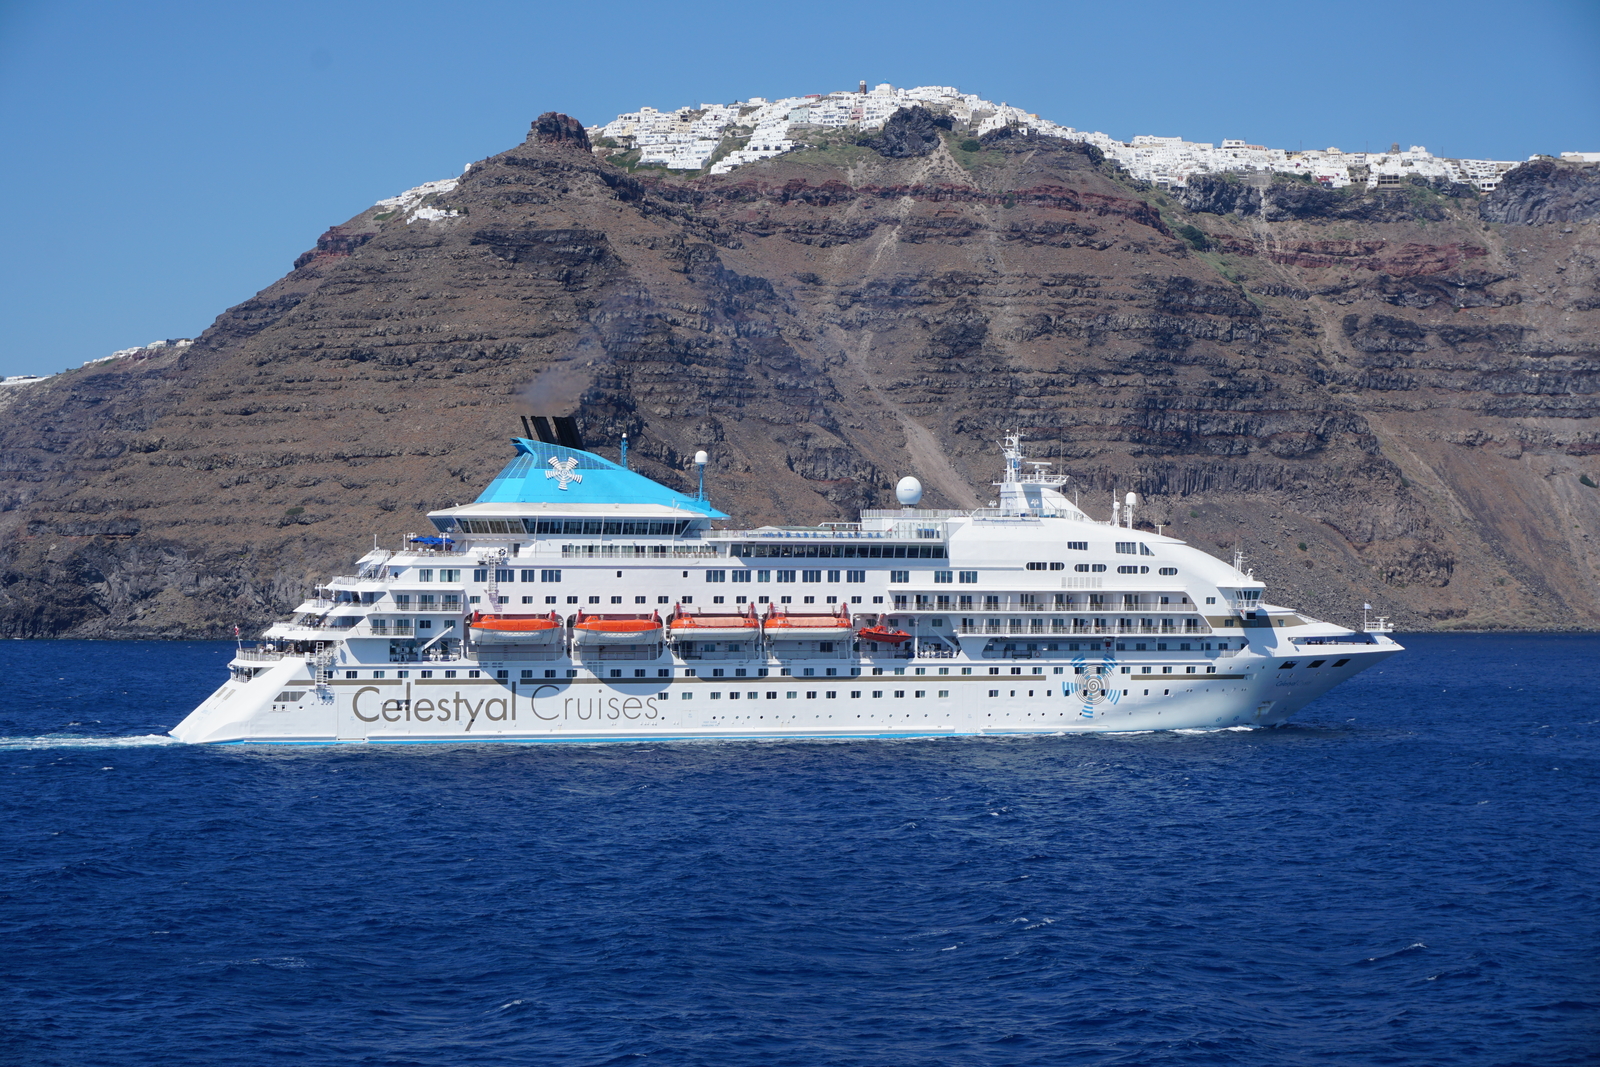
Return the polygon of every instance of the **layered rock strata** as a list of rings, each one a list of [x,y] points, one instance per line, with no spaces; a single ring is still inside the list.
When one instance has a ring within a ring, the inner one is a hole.
[[[1488,202],[1422,186],[1326,199],[1284,183],[1168,194],[1127,181],[1088,145],[994,132],[980,142],[908,114],[870,146],[832,145],[693,181],[598,160],[576,121],[542,115],[523,144],[475,165],[416,214],[370,210],[327,231],[285,277],[223,315],[189,348],[136,362],[114,361],[0,393],[0,632],[10,636],[221,635],[274,617],[372,543],[392,544],[426,524],[421,512],[471,499],[502,464],[529,401],[549,415],[566,403],[604,455],[628,432],[633,464],[671,486],[690,489],[689,457],[706,447],[712,500],[744,524],[851,519],[856,508],[888,505],[896,477],[913,472],[927,485],[926,507],[971,507],[991,499],[1000,435],[1018,429],[1102,518],[1114,494],[1140,492],[1139,519],[1227,557],[1241,550],[1277,600],[1351,622],[1368,600],[1408,627],[1594,627],[1600,620],[1600,560],[1590,539],[1600,517],[1600,274],[1582,167],[1514,172]]]

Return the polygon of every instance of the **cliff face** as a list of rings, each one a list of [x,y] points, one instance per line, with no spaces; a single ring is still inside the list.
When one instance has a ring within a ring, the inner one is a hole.
[[[424,528],[423,510],[470,500],[506,459],[519,412],[575,406],[587,440],[609,456],[626,430],[635,467],[683,490],[694,450],[709,449],[712,501],[744,522],[837,520],[890,500],[897,476],[917,473],[932,507],[985,504],[999,464],[994,442],[1012,428],[1077,481],[1086,508],[1103,516],[1114,492],[1140,492],[1139,518],[1224,556],[1240,546],[1277,601],[1349,621],[1367,599],[1408,626],[1590,627],[1600,623],[1600,560],[1590,539],[1600,515],[1598,227],[1583,220],[1584,174],[1515,172],[1487,202],[1421,186],[1330,200],[1320,188],[1194,187],[1183,199],[1132,186],[1081,145],[991,134],[979,148],[917,116],[875,143],[796,153],[707,180],[631,174],[594,157],[578,124],[550,114],[515,149],[481,162],[419,212],[374,208],[328,231],[282,280],[222,316],[191,348],[138,361],[116,361],[0,393],[0,633],[8,635],[215,635],[265,622],[369,545]]]

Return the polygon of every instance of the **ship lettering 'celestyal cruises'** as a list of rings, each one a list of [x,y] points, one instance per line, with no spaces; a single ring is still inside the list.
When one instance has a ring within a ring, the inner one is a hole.
[[[1133,497],[1106,522],[1090,518],[1063,493],[1065,478],[1025,466],[1017,436],[1006,439],[998,506],[970,511],[922,510],[916,479],[902,480],[897,510],[864,511],[859,522],[740,530],[711,528],[727,515],[626,468],[584,449],[571,419],[535,420],[512,460],[474,503],[429,513],[433,532],[409,536],[400,551],[374,549],[231,660],[229,679],[171,732],[186,743],[250,743],[630,741],[774,737],[909,737],[1157,730],[1279,724],[1335,685],[1402,649],[1384,632],[1355,631],[1264,602],[1263,584],[1234,564],[1133,525]]]

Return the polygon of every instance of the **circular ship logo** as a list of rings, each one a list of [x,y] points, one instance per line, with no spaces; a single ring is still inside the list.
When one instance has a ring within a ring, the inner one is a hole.
[[[1106,686],[1104,678],[1097,674],[1092,674],[1085,677],[1083,681],[1078,685],[1078,694],[1085,703],[1091,705],[1096,705],[1102,702],[1106,697]]]

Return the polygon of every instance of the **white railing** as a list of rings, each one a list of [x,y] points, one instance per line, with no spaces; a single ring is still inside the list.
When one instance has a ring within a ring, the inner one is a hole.
[[[914,613],[935,614],[991,613],[1046,614],[1117,613],[1140,614],[1199,614],[1202,610],[1195,604],[1128,604],[1114,603],[1094,604],[1072,603],[1060,604],[1001,601],[997,603],[959,604],[920,603],[909,601],[873,611],[880,614]]]
[[[235,658],[247,662],[273,662],[280,661],[287,655],[291,655],[299,659],[298,654],[288,654],[282,652],[258,650],[249,650],[241,649],[236,651]]]
[[[709,545],[569,545],[561,545],[561,558],[577,559],[582,558],[623,558],[646,559],[688,558],[715,558],[722,554],[718,547]]]
[[[981,636],[999,636],[1016,635],[1058,638],[1068,638],[1090,635],[1115,635],[1173,637],[1195,635],[1209,635],[1214,631],[1208,626],[1162,628],[1137,625],[1125,626],[1118,624],[1090,625],[1072,628],[1035,628],[1030,625],[994,620],[982,624],[957,626],[957,634]]]

